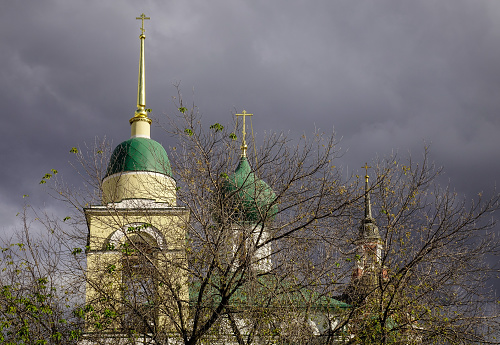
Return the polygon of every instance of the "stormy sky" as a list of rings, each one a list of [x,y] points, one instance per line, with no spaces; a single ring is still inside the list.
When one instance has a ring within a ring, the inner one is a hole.
[[[386,156],[395,151],[420,157],[425,145],[431,145],[431,160],[444,167],[445,179],[460,194],[473,199],[479,191],[491,195],[500,175],[500,1],[484,0],[376,0],[342,0],[162,1],[96,0],[79,1],[57,0],[1,1],[0,8],[0,102],[2,106],[0,212],[3,234],[8,233],[17,222],[15,215],[23,206],[22,194],[30,194],[31,202],[39,206],[56,207],[39,184],[41,177],[53,167],[71,178],[70,147],[92,144],[96,137],[105,137],[117,144],[130,136],[129,119],[135,110],[139,48],[140,21],[134,19],[143,12],[152,18],[146,22],[146,65],[147,105],[158,119],[173,109],[172,96],[176,95],[175,84],[180,82],[185,100],[195,102],[207,123],[231,123],[231,113],[245,109],[253,114],[254,132],[283,131],[294,137],[320,129],[328,133],[334,129],[346,153],[342,159],[345,169],[356,170],[377,156]],[[168,149],[171,139],[158,128],[152,128],[152,137]]]

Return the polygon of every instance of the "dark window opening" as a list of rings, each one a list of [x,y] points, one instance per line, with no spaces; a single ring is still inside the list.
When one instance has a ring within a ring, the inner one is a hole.
[[[144,234],[135,234],[129,237],[124,247],[122,260],[123,268],[123,296],[124,300],[123,327],[127,330],[139,333],[152,333],[155,328],[157,317],[157,310],[155,303],[157,300],[157,291],[155,261],[155,248]]]

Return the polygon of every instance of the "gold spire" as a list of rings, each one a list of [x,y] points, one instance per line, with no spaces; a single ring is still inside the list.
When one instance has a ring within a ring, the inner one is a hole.
[[[140,47],[139,76],[138,74],[137,104],[137,109],[133,117],[129,121],[132,127],[132,137],[150,137],[150,127],[152,120],[148,118],[145,101],[146,100],[145,89],[145,37],[144,20],[149,20],[151,17],[146,17],[143,12],[140,17],[135,18],[142,21],[141,28],[141,34],[139,37],[141,42]]]
[[[365,166],[361,167],[364,168],[366,172],[365,175],[365,219],[370,219],[372,218],[371,207],[370,197],[369,188],[369,180],[368,169],[372,166],[368,166],[366,162]]]
[[[242,114],[234,114],[237,116],[242,116],[243,118],[242,138],[242,144],[241,148],[242,152],[241,157],[246,157],[247,155],[246,133],[246,124],[245,122],[246,116],[253,116],[253,114],[249,114],[244,110],[243,109]]]

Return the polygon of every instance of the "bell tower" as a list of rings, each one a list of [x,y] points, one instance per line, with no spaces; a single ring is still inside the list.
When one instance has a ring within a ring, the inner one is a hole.
[[[92,334],[107,334],[116,339],[122,339],[157,334],[159,329],[172,329],[182,315],[188,299],[186,244],[186,231],[189,215],[187,209],[176,205],[176,182],[173,178],[169,159],[163,146],[150,138],[151,120],[146,109],[145,74],[145,37],[144,20],[151,19],[143,14],[136,19],[142,20],[140,39],[140,55],[136,111],[129,121],[131,126],[131,137],[117,146],[112,153],[105,177],[102,182],[102,203],[84,209],[88,228],[86,283],[86,299],[84,309],[86,339],[92,343],[103,339],[92,339]]]
[[[372,215],[370,195],[370,190],[368,170],[370,168],[366,163],[363,168],[367,171],[365,175],[364,217],[361,222],[358,239],[355,241],[356,247],[355,267],[354,267],[351,280],[345,291],[344,295],[350,303],[355,303],[363,301],[367,295],[374,291],[380,284],[379,279],[387,280],[387,269],[382,264],[383,242],[379,232],[378,228]]]

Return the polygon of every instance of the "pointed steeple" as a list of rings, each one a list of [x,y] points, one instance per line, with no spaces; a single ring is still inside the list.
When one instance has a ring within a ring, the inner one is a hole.
[[[377,240],[381,240],[379,233],[378,228],[375,223],[375,221],[372,215],[371,206],[370,193],[369,180],[368,169],[372,167],[369,167],[366,162],[363,168],[366,170],[365,179],[365,198],[364,196],[365,215],[364,219],[361,221],[360,232],[359,240],[368,239]]]
[[[359,236],[355,243],[357,247],[357,251],[352,278],[344,293],[344,298],[351,303],[358,303],[364,300],[366,296],[376,289],[379,285],[379,279],[385,280],[387,276],[387,269],[381,265],[382,259],[383,243],[374,219],[372,215],[370,195],[370,189],[368,171],[369,167],[367,164],[363,167],[366,171],[365,179],[364,212],[364,217],[359,228]]]
[[[129,121],[131,125],[131,138],[139,137],[150,138],[150,127],[152,120],[148,117],[148,113],[146,107],[145,78],[145,37],[144,20],[149,20],[151,17],[146,17],[143,12],[140,17],[135,18],[142,20],[140,40],[140,50],[139,73],[138,77],[137,100],[137,108],[133,117]]]
[[[365,179],[365,219],[372,219],[371,206],[370,198],[369,185],[369,176],[366,172]],[[369,168],[366,163],[365,166],[367,170]]]

